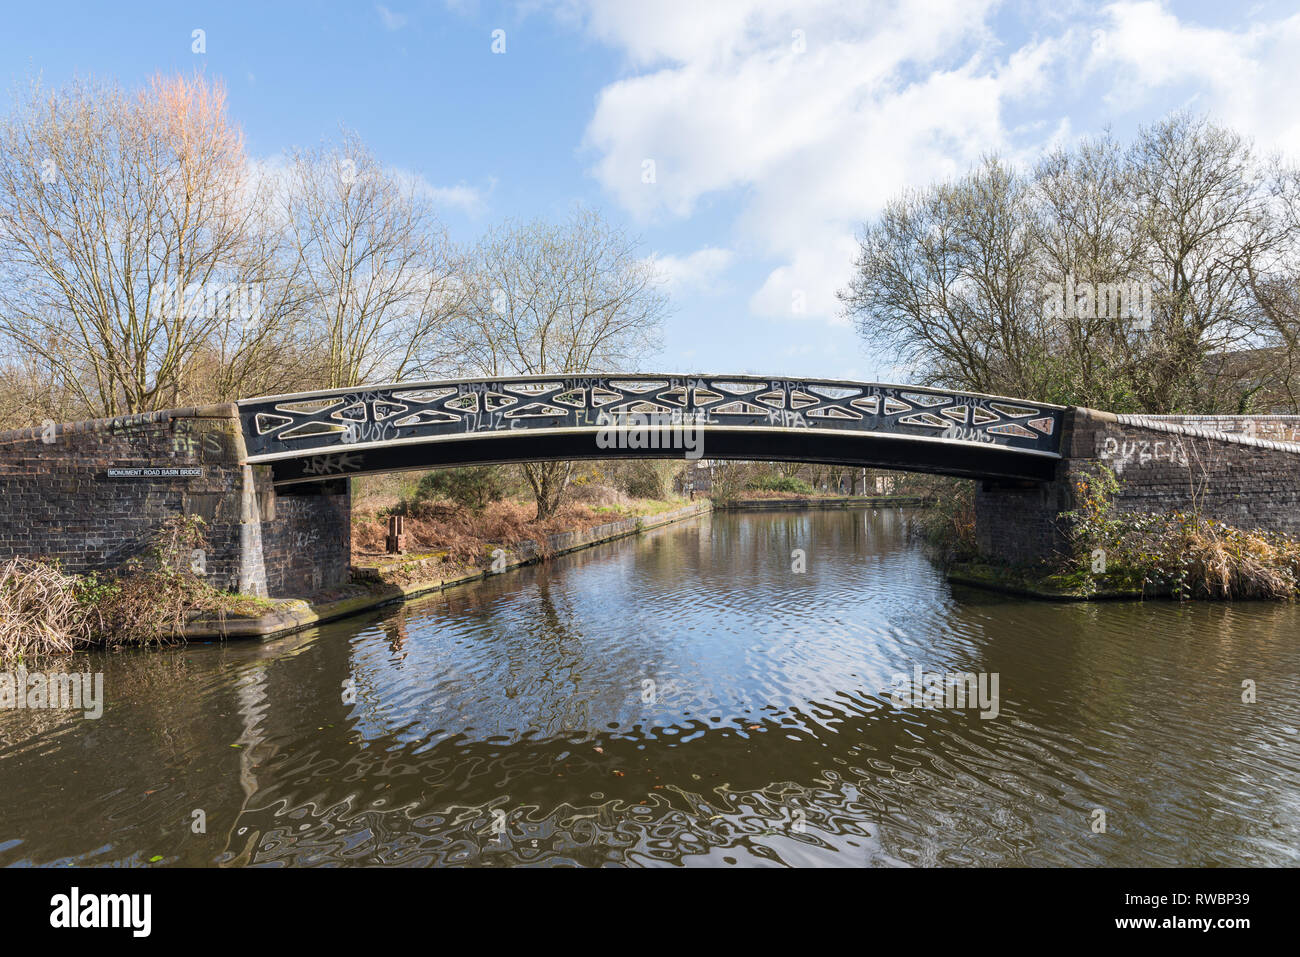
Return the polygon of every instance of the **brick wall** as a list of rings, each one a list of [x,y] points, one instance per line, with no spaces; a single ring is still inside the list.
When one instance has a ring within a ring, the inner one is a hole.
[[[1009,483],[977,480],[975,498],[976,524],[976,542],[981,555],[997,561],[1013,564],[1026,564],[1049,558],[1066,548],[1066,539],[1059,513],[1072,507],[1063,482],[1033,483]]]
[[[351,529],[349,484],[347,480],[291,486],[274,494],[275,521],[262,523],[261,536],[267,587],[270,594],[280,596],[306,595],[348,581],[350,568]]]
[[[1257,528],[1300,536],[1300,453],[1281,444],[1240,434],[1228,439],[1223,432],[1152,417],[1120,417],[1084,409],[1071,409],[1066,418],[1062,449],[1066,456],[1053,481],[1035,486],[980,482],[976,493],[977,543],[989,558],[1019,564],[1050,557],[1065,548],[1065,537],[1059,513],[1074,508],[1074,484],[1096,465],[1105,465],[1117,475],[1120,485],[1116,509],[1132,513],[1148,513],[1197,508],[1205,515],[1248,529]]]
[[[317,568],[323,589],[348,580],[347,524],[350,517],[347,484],[332,484],[292,495],[277,495],[270,485],[269,470],[244,465],[245,450],[234,405],[223,405],[0,433],[0,561],[16,555],[60,559],[71,572],[109,570],[144,550],[156,529],[171,515],[190,514],[203,517],[208,545],[204,555],[205,575],[213,585],[261,595],[303,594],[314,581]],[[111,470],[179,469],[197,473],[112,477]],[[321,544],[315,554],[295,548],[310,539]]]

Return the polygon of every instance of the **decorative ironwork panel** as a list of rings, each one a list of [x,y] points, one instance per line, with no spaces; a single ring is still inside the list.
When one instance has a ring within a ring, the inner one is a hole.
[[[1063,408],[1024,400],[895,385],[743,376],[566,375],[399,383],[240,401],[239,406],[250,461],[256,463],[323,453],[340,453],[397,444],[467,438],[522,430],[592,431],[613,427],[688,425],[703,428],[706,453],[708,430],[807,430],[878,434],[951,443],[955,446],[994,446],[1040,455],[1059,455]]]

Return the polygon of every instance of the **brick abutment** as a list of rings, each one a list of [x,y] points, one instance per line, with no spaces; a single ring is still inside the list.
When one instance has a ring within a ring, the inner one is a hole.
[[[1066,415],[1061,458],[1055,478],[1045,483],[978,482],[976,492],[976,539],[984,557],[1007,564],[1027,564],[1055,557],[1067,548],[1065,513],[1077,507],[1077,484],[1102,465],[1111,470],[1120,482],[1114,508],[1128,514],[1193,511],[1244,529],[1300,535],[1300,445],[1288,441],[1300,431],[1300,417],[1119,416],[1073,407]]]
[[[247,465],[239,419],[234,404],[114,418],[0,434],[0,560],[16,556],[59,560],[69,572],[108,571],[146,550],[153,535],[170,516],[191,515],[203,518],[207,547],[195,566],[213,586],[259,596],[300,596],[347,582],[350,562],[350,493],[345,479],[276,492],[267,467]]]

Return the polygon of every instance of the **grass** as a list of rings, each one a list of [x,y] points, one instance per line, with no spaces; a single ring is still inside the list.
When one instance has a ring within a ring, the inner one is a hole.
[[[212,610],[223,616],[250,618],[258,617],[279,607],[278,603],[266,598],[239,593],[222,592],[216,590],[212,598]]]
[[[1145,596],[1141,586],[1134,583],[1130,575],[1117,573],[1104,576],[1095,576],[1075,570],[1056,571],[1047,566],[1008,566],[976,560],[961,560],[948,566],[947,575],[952,582],[1054,600],[1075,600],[1117,598],[1140,598]]]

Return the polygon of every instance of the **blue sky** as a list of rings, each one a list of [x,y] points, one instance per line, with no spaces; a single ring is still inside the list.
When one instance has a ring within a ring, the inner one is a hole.
[[[259,160],[333,137],[341,124],[355,129],[386,164],[420,175],[439,199],[440,213],[455,237],[467,242],[504,217],[562,216],[576,200],[597,206],[641,236],[669,280],[674,309],[658,366],[666,371],[758,372],[845,378],[906,379],[888,355],[867,354],[837,309],[833,293],[848,280],[855,230],[895,193],[964,171],[986,151],[1029,162],[1043,149],[1109,128],[1122,137],[1180,107],[1203,111],[1253,137],[1260,149],[1300,158],[1300,3],[1062,2],[763,0],[582,0],[512,3],[389,0],[385,3],[24,3],[6,8],[0,42],[4,109],[12,87],[38,72],[53,86],[80,74],[137,85],[156,72],[201,70],[227,84],[230,112],[245,130],[249,152]],[[194,53],[193,31],[202,29],[205,53]],[[492,52],[497,30],[504,31],[505,52]]]

